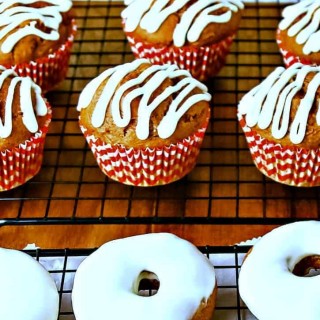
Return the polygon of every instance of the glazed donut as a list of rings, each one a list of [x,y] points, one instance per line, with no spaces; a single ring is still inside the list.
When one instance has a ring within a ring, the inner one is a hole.
[[[25,253],[15,250],[0,248],[0,299],[1,303],[0,314],[0,319],[13,320],[57,320],[59,305],[59,298],[56,286],[49,274],[35,259]]]
[[[72,294],[72,301],[75,316],[77,320],[102,320],[107,319],[128,320],[177,320],[212,319],[216,293],[216,283],[214,269],[208,259],[192,244],[171,234],[165,233],[156,233],[136,236],[112,241],[105,244],[83,261],[76,272]],[[145,272],[156,276],[159,281],[158,291],[154,295],[147,297],[138,294],[139,283]]]
[[[247,255],[242,265],[239,277],[239,291],[242,299],[248,307],[251,312],[260,320],[282,320],[286,319],[295,320],[307,319],[308,320],[320,320],[320,275],[311,277],[304,277],[310,269],[316,268],[320,268],[320,221],[305,221],[289,224],[275,229],[261,238]]]

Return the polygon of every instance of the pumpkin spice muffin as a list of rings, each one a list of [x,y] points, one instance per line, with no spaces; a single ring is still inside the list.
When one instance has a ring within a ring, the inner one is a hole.
[[[300,2],[286,7],[285,8],[282,13],[283,18],[279,25],[277,32],[277,42],[281,53],[282,53],[285,65],[289,66],[297,62],[310,65],[320,65],[320,43],[319,38],[320,30],[318,17],[320,8],[320,0],[304,0]]]
[[[238,0],[224,1],[215,0],[205,1],[184,0],[178,1],[169,0],[165,1],[159,0],[140,1],[136,0],[126,0],[127,6],[122,13],[124,29],[133,52],[136,57],[149,59],[152,63],[159,64],[171,63],[179,66],[179,68],[188,70],[194,77],[200,80],[205,80],[219,72],[225,63],[225,59],[240,22],[241,12],[244,7],[242,2]]]
[[[48,104],[42,96],[40,87],[32,82],[29,77],[20,77],[12,70],[0,66],[0,152],[0,191],[9,190],[22,184],[37,174],[41,167],[42,162],[44,142],[45,138],[51,118],[51,110]]]
[[[72,4],[72,0],[49,0],[43,1],[27,0],[22,2],[6,0],[1,2],[0,7],[0,64],[8,68],[13,68],[20,76],[30,76],[43,90],[47,91],[51,89],[65,78],[68,67],[70,52],[76,30],[75,22],[71,8]]]
[[[127,184],[146,186],[165,184],[181,178],[193,169],[208,122],[209,114],[209,102],[211,97],[204,85],[191,77],[190,73],[184,70],[180,70],[174,65],[151,65],[149,61],[145,59],[138,60],[107,70],[90,82],[82,92],[79,99],[78,108],[80,112],[80,126],[93,152],[102,171],[111,178]]]
[[[279,182],[294,186],[313,186],[320,185],[320,169],[319,165],[320,149],[320,115],[318,105],[320,97],[320,67],[305,65],[297,63],[287,69],[280,67],[276,68],[262,83],[254,88],[243,97],[239,104],[238,114],[240,122],[245,134],[254,162],[258,169],[267,176]]]

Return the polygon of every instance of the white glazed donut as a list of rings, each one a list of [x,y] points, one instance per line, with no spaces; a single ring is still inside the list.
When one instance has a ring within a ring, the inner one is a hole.
[[[320,221],[305,221],[289,224],[275,229],[260,239],[247,256],[241,268],[239,279],[239,289],[241,297],[253,314],[260,320],[299,320],[303,319],[310,320],[320,320],[320,275],[311,277],[298,276],[293,273],[297,264],[307,257],[316,256],[317,264],[319,264],[320,254]]]
[[[211,319],[212,313],[209,318],[198,318],[196,314],[199,307],[207,305],[208,301],[216,292],[216,283],[214,269],[208,259],[192,244],[171,234],[165,233],[157,233],[131,237],[108,242],[87,258],[83,262],[78,269],[75,276],[72,298],[74,313],[77,320],[103,320],[107,319],[128,320],[174,320]],[[155,295],[148,297],[138,295],[137,291],[139,275],[144,271],[152,272],[158,277],[160,284],[158,291]]]
[[[0,319],[7,320],[57,320],[59,305],[59,298],[56,286],[49,274],[36,260],[25,253],[15,250],[0,248],[0,312]]]

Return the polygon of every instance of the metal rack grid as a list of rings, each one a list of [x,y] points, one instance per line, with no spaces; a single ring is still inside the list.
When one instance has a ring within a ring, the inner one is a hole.
[[[121,26],[120,13],[124,4],[109,1],[101,2],[86,1],[88,2],[75,2],[75,10],[77,14],[78,32],[74,46],[67,78],[56,90],[46,95],[53,107],[53,120],[47,137],[42,170],[35,178],[17,189],[1,193],[0,204],[0,220],[3,225],[21,224],[98,223],[182,223],[261,224],[265,223],[278,224],[300,219],[319,218],[319,188],[293,188],[276,183],[264,177],[254,166],[244,138],[236,118],[236,106],[242,95],[258,83],[276,66],[283,64],[275,42],[275,32],[282,8],[280,4],[267,4],[256,2],[246,6],[239,31],[227,59],[227,63],[218,76],[206,83],[213,95],[212,108],[212,117],[196,167],[186,178],[167,186],[148,188],[139,188],[123,185],[108,179],[100,171],[78,127],[78,115],[76,108],[79,94],[84,86],[93,78],[107,68],[134,60]]]
[[[214,319],[225,320],[251,320],[255,319],[240,299],[238,287],[238,273],[245,254],[249,250],[250,246],[223,246],[219,247],[215,246],[211,247],[207,246],[198,248],[207,256],[214,266],[217,278],[218,292]],[[72,250],[68,249],[60,250],[44,250],[39,249],[35,250],[30,250],[26,252],[37,259],[51,274],[58,288],[60,300],[60,305],[59,320],[75,320],[72,309],[71,296],[75,272],[82,261],[95,250],[94,249]]]

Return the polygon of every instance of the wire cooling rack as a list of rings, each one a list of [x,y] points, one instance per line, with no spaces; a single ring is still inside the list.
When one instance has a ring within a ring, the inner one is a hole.
[[[218,320],[253,320],[255,319],[243,303],[239,295],[238,284],[238,273],[245,254],[250,247],[248,246],[227,246],[217,247],[200,247],[199,249],[208,257],[215,268],[217,279],[218,289],[218,293],[214,318]],[[58,288],[60,299],[60,305],[59,320],[75,320],[72,307],[71,299],[71,295],[75,273],[78,267],[83,260],[94,251],[94,249],[72,250],[68,249],[62,250],[31,250],[26,252],[37,259],[51,274]]]
[[[239,31],[228,56],[226,65],[215,78],[206,83],[213,95],[212,108],[212,117],[196,167],[186,178],[167,186],[148,188],[138,188],[124,185],[111,181],[101,173],[78,127],[78,113],[76,109],[79,93],[89,81],[107,68],[134,60],[121,26],[120,14],[124,4],[109,1],[89,2],[74,2],[77,15],[78,31],[74,46],[67,78],[54,92],[49,93],[47,97],[53,107],[53,120],[47,137],[42,170],[35,178],[17,189],[1,193],[0,206],[0,219],[4,224],[115,223],[167,223],[204,224],[208,223],[235,224],[239,223],[254,224],[279,224],[298,219],[319,218],[319,188],[293,188],[276,183],[264,177],[254,166],[244,138],[236,118],[236,107],[241,97],[277,66],[283,64],[275,41],[275,31],[280,18],[282,7],[279,3],[269,4],[257,2],[246,6]]]

